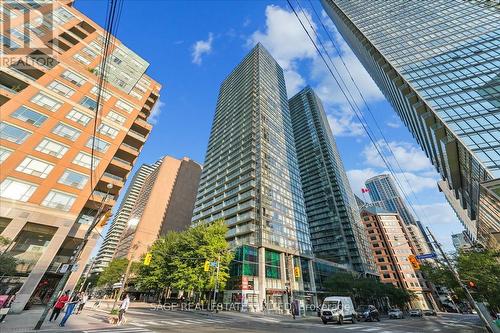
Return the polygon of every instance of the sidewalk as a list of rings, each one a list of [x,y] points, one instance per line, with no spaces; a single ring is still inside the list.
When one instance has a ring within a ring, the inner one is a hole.
[[[0,333],[40,332],[61,332],[76,331],[112,327],[107,321],[109,314],[101,313],[97,313],[86,309],[81,313],[77,315],[73,314],[68,320],[65,327],[59,327],[58,325],[65,313],[60,314],[57,321],[49,322],[47,318],[41,329],[38,332],[33,330],[43,311],[43,307],[38,309],[26,310],[19,314],[10,314],[6,316],[4,323],[0,323]]]

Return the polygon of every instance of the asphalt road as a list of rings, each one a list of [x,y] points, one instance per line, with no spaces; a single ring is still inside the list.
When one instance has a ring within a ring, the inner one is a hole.
[[[324,325],[319,318],[311,317],[294,321],[288,317],[253,315],[223,312],[216,314],[201,312],[162,311],[153,311],[149,309],[141,309],[133,308],[126,314],[127,322],[120,326],[111,326],[105,329],[94,329],[81,332],[96,333],[141,333],[164,332],[182,333],[189,332],[204,333],[221,332],[246,333],[253,332],[296,333],[300,332],[361,333],[419,333],[423,332],[436,333],[482,333],[486,332],[481,326],[477,316],[469,315],[449,315],[445,314],[435,317],[409,318],[394,320],[384,319],[380,322],[363,322],[354,324],[346,323],[341,326],[334,324]]]

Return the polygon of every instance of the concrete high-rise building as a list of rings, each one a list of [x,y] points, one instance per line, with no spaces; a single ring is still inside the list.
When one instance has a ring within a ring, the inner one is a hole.
[[[410,237],[408,237],[406,230],[406,225],[402,220],[397,213],[388,211],[382,208],[374,206],[375,207],[366,207],[361,210],[361,215],[366,228],[373,253],[380,276],[380,281],[384,283],[388,283],[402,289],[408,290],[415,293],[416,298],[411,301],[413,307],[421,309],[433,308],[432,303],[428,304],[417,274],[409,261],[408,257],[414,253]]]
[[[374,205],[385,209],[389,211],[398,213],[402,219],[407,224],[416,224],[415,220],[402,196],[400,194],[391,176],[387,174],[379,175],[366,180],[365,184],[369,191],[369,195],[373,204]]]
[[[323,107],[321,100],[310,87],[306,87],[289,100],[290,111],[301,178],[307,216],[313,251],[316,257],[326,259],[337,263],[350,265],[355,271],[372,274],[376,274],[376,270],[368,243],[364,226],[361,220],[356,199],[352,191]]]
[[[321,0],[323,7],[338,29],[441,175],[442,179],[438,185],[464,225],[470,238],[487,246],[498,246],[500,238],[500,113],[499,91],[500,77],[498,72],[500,33],[500,11],[496,1],[440,1],[423,2]]]
[[[130,260],[138,260],[159,237],[170,231],[180,231],[190,227],[192,214],[202,168],[199,164],[188,158],[178,159],[166,156],[153,165],[152,169],[141,183],[140,190],[130,211],[128,207],[122,207],[127,211],[128,219],[113,257],[118,258],[126,258]]]
[[[193,226],[223,219],[229,228],[227,239],[235,250],[236,258],[230,269],[231,278],[224,296],[228,300],[246,298],[250,305],[260,308],[264,299],[268,304],[281,305],[288,302],[287,290],[293,291],[294,296],[310,301],[311,296],[303,292],[315,293],[314,268],[311,243],[300,180],[283,70],[262,45],[258,43],[223,82],[221,86],[193,216]],[[294,267],[298,267],[302,273],[298,279],[294,277]]]
[[[452,234],[451,236],[453,245],[457,251],[469,249],[473,246],[472,245],[466,234],[463,231],[462,233]]]
[[[72,1],[24,2],[12,2],[2,1],[3,27],[8,26],[2,33],[2,66],[0,74],[0,233],[12,241],[5,251],[18,260],[16,276],[1,276],[0,294],[18,293],[10,311],[20,312],[27,304],[45,304],[62,274],[59,268],[69,262],[74,250],[78,246],[101,205],[107,210],[112,207],[152,127],[147,121],[153,107],[159,96],[160,85],[145,74],[149,64],[116,39],[112,41],[109,58],[103,60],[104,30],[72,6]],[[94,232],[85,247],[77,271],[71,275],[66,288],[72,288],[83,270],[99,234]],[[106,76],[106,90],[101,93],[100,108],[97,107],[98,73],[104,60],[108,62],[110,74]]]
[[[113,218],[112,222],[104,240],[95,259],[92,273],[98,273],[108,266],[113,257],[122,235],[122,234],[126,227],[132,210],[139,196],[142,187],[146,178],[161,164],[161,159],[153,164],[144,164],[136,171],[118,208]]]

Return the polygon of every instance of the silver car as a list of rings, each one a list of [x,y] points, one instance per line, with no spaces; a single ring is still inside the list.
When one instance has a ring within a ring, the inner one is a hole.
[[[398,308],[393,308],[388,311],[388,315],[390,319],[403,319],[404,317],[403,311],[402,311]]]
[[[418,309],[410,309],[409,312],[410,317],[422,317],[423,315],[422,310]]]

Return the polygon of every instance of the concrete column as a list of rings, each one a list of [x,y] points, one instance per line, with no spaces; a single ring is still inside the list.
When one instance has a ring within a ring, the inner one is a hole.
[[[11,241],[13,241],[24,226],[27,222],[27,220],[26,219],[18,218],[14,218],[7,226],[5,230],[0,235],[7,238]]]
[[[283,289],[284,288],[286,289],[287,282],[286,263],[286,254],[284,253],[280,253],[280,272]],[[283,309],[285,313],[288,313],[289,304],[288,295],[285,293],[283,296]]]
[[[47,248],[36,264],[18,293],[11,307],[11,311],[14,313],[18,313],[22,311],[29,300],[33,292],[54,258],[60,247],[67,236],[70,229],[69,225],[58,228],[51,240]]]
[[[314,294],[313,299],[313,303],[317,305],[318,305],[317,291],[315,281],[314,269],[313,260],[308,260],[309,277],[311,286],[311,290],[313,293]]]
[[[265,248],[261,246],[258,250],[258,255],[259,265],[258,269],[259,287],[259,302],[258,307],[261,311],[262,309],[262,304],[266,297],[266,287],[265,266]]]
[[[77,271],[72,273],[69,277],[67,282],[63,290],[73,290],[75,287],[79,279],[82,274],[86,264],[87,264],[90,255],[97,242],[98,233],[93,232],[86,245],[84,248],[79,260],[78,263],[79,266]]]

